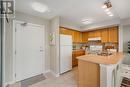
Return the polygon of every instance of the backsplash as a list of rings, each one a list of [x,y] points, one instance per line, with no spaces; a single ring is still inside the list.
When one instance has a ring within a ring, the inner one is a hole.
[[[73,46],[73,50],[77,50],[82,48],[83,44],[79,43],[74,43]]]
[[[108,43],[94,42],[90,42],[86,43],[74,43],[73,46],[73,50],[83,49],[83,47],[86,47],[88,50],[92,44],[93,45],[98,46],[96,45],[100,46],[104,46],[102,47],[103,49],[101,50],[113,49],[117,49],[118,51],[118,44],[116,43],[112,43],[108,42]]]

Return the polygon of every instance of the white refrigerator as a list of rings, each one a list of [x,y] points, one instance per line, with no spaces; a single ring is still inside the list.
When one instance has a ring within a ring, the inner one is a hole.
[[[62,35],[61,33],[60,38],[60,74],[64,73],[72,69],[72,36],[70,35]]]

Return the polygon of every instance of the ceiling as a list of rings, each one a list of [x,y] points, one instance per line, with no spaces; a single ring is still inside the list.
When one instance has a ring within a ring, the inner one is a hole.
[[[60,16],[62,21],[65,21],[70,22],[76,25],[77,26],[83,26],[85,25],[81,23],[82,18],[83,19],[92,19],[93,21],[93,23],[101,22],[102,21],[109,20],[117,18],[121,18],[121,19],[125,18],[130,17],[130,10],[129,6],[130,0],[111,0],[113,7],[112,12],[114,13],[114,17],[109,17],[104,11],[101,7],[105,0],[15,0],[16,2],[16,11],[17,11],[29,14],[40,17],[48,19],[50,19],[56,16]],[[39,2],[45,4],[49,7],[50,12],[41,13],[34,11],[31,7],[31,3],[33,3],[34,2]]]

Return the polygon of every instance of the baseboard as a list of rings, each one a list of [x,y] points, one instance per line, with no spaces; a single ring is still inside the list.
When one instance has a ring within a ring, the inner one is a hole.
[[[12,85],[16,83],[13,81],[9,82],[7,82],[5,83],[5,87],[8,87],[8,85]]]
[[[58,73],[53,72],[55,71],[51,71],[52,75],[56,76],[54,77],[59,77],[61,75]]]
[[[51,70],[47,70],[46,69],[45,74],[51,72]]]

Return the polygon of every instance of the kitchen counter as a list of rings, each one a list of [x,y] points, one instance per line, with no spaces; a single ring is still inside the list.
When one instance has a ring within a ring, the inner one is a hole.
[[[116,73],[120,67],[120,65],[124,57],[124,54],[121,52],[117,52],[119,53],[115,53],[109,56],[104,56],[93,54],[85,54],[87,55],[77,57],[78,61],[78,87],[116,87],[116,77],[117,73]]]
[[[124,56],[122,52],[117,52],[119,53],[114,53],[113,55],[107,56],[103,56],[92,54],[87,54],[83,56],[77,57],[77,59],[86,61],[95,63],[100,64],[116,64],[121,60],[125,57]]]

